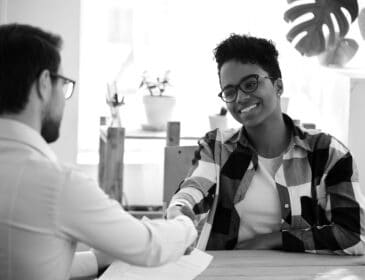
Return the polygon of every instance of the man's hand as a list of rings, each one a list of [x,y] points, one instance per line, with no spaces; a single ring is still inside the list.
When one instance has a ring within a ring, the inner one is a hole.
[[[281,232],[273,232],[273,233],[258,235],[255,237],[251,239],[241,242],[236,245],[235,249],[246,250],[256,250],[281,249],[282,247],[282,236]]]
[[[174,205],[176,206],[172,206],[167,209],[166,218],[168,219],[172,219],[179,216],[184,215],[190,218],[193,222],[196,227],[195,219],[195,215],[191,208],[190,208],[186,206]],[[197,241],[196,239],[195,242],[187,248],[184,254],[185,255],[189,255],[194,249],[196,245]]]

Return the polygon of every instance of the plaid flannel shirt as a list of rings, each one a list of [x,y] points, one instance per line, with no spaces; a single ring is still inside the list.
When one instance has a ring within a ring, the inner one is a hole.
[[[292,140],[290,145],[283,156],[283,161],[274,178],[279,197],[281,208],[281,227],[283,246],[283,250],[302,252],[343,254],[356,255],[365,253],[365,191],[360,189],[358,172],[354,161],[348,149],[341,143],[330,135],[297,127],[287,115],[283,114],[284,120],[292,132]],[[192,167],[187,178],[182,181],[177,192],[172,199],[171,204],[184,202],[192,207],[195,213],[198,224],[204,222],[211,207],[214,198],[216,183],[216,172],[220,172],[220,182],[219,197],[212,227],[207,246],[207,250],[222,250],[233,249],[237,243],[240,220],[234,204],[243,200],[258,166],[258,157],[257,153],[248,140],[245,131],[243,127],[239,131],[223,132],[216,130],[207,133],[204,138],[199,140],[199,147],[195,154]],[[194,189],[196,195],[196,188],[203,194],[203,199],[197,202],[194,198]],[[257,205],[261,207],[259,200]]]

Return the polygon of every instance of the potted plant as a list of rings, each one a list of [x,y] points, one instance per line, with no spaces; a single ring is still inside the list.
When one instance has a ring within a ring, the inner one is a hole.
[[[122,123],[119,110],[122,105],[125,105],[124,98],[125,97],[118,94],[116,83],[115,81],[113,84],[107,84],[107,87],[106,102],[110,109],[111,115],[111,121],[109,125],[111,127],[122,127]]]
[[[342,67],[355,55],[359,47],[358,43],[353,39],[346,37],[351,25],[359,16],[359,9],[357,0],[315,0],[312,4],[304,0],[287,0],[288,4],[296,3],[285,12],[284,17],[285,21],[289,22],[293,22],[305,15],[313,15],[310,19],[298,23],[291,28],[287,35],[288,42],[291,42],[301,34],[304,34],[296,44],[295,47],[302,55],[309,56],[318,56],[321,65]],[[364,38],[364,21],[365,14],[364,10],[360,13],[359,22],[359,27],[362,35]],[[323,30],[323,26],[327,26],[328,30],[328,35],[326,36]],[[347,17],[343,10],[346,10],[350,16],[350,18]],[[338,27],[338,32],[334,29],[336,24]]]
[[[209,117],[210,129],[213,130],[217,128],[221,130],[226,130],[228,127],[227,113],[227,109],[225,107],[221,107],[220,111],[218,114],[210,115]]]
[[[145,107],[145,111],[147,120],[147,124],[142,125],[143,129],[147,130],[156,131],[162,131],[166,130],[166,126],[167,122],[171,120],[174,107],[176,103],[176,98],[171,95],[165,93],[168,92],[167,88],[171,86],[169,79],[170,72],[171,71],[167,70],[163,77],[156,77],[152,79],[146,70],[143,74],[141,83],[139,87],[147,90],[145,95],[143,97],[143,102]]]

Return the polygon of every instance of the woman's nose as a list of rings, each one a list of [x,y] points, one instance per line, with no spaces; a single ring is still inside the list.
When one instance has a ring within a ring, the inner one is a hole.
[[[246,93],[239,88],[238,90],[237,88],[237,96],[235,101],[238,103],[239,103],[250,97],[250,95]]]

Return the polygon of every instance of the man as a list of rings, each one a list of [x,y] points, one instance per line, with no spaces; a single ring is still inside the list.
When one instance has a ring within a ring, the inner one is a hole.
[[[269,41],[249,36],[233,34],[217,46],[215,53],[221,90],[219,96],[225,103],[230,113],[243,126],[237,131],[212,131],[199,141],[199,149],[196,153],[194,168],[187,178],[180,184],[180,188],[171,201],[167,215],[169,219],[180,213],[180,207],[190,207],[196,214],[196,223],[203,224],[208,213],[215,213],[211,231],[203,230],[199,240],[207,239],[207,249],[281,249],[289,251],[358,255],[365,253],[365,206],[364,191],[360,187],[357,169],[349,150],[335,138],[327,134],[301,129],[286,115],[281,113],[280,98],[283,92],[283,85],[276,47]]]
[[[71,97],[75,82],[63,75],[59,51],[61,42],[61,38],[32,26],[16,24],[0,25],[0,279],[65,279],[76,276],[95,275],[98,269],[97,260],[93,252],[75,253],[76,242],[81,241],[102,252],[96,251],[100,268],[111,263],[107,256],[135,264],[145,266],[154,266],[178,259],[195,240],[197,233],[190,218],[181,215],[170,221],[159,220],[151,221],[137,220],[124,211],[118,203],[108,198],[94,182],[73,168],[58,161],[48,145],[59,137],[59,130],[66,99]]]

